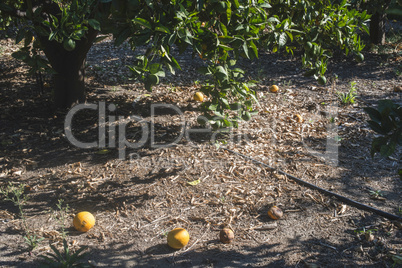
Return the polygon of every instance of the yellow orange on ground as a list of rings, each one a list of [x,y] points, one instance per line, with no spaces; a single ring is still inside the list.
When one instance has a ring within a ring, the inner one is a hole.
[[[203,101],[204,97],[203,93],[201,92],[196,92],[194,95],[194,100],[201,102]]]
[[[73,224],[76,230],[82,232],[86,232],[90,230],[93,227],[95,223],[95,218],[90,212],[84,211],[79,213],[74,217]]]
[[[273,206],[269,209],[268,214],[268,216],[272,219],[276,220],[280,219],[283,215],[283,211],[278,207],[277,206]]]
[[[278,92],[279,89],[277,85],[273,85],[269,88],[270,92],[274,93]]]
[[[169,246],[174,249],[180,249],[182,248],[188,244],[190,238],[189,234],[186,229],[180,228],[176,228],[174,229],[168,233],[167,240]]]

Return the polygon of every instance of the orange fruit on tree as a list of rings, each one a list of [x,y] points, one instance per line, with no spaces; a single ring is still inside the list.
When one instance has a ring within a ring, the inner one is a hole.
[[[167,238],[167,242],[170,247],[174,249],[180,249],[187,245],[189,241],[190,237],[188,231],[182,228],[175,228],[169,232]]]
[[[276,220],[280,219],[283,215],[283,211],[278,207],[277,206],[273,206],[269,209],[268,214],[268,216],[272,219]]]
[[[93,215],[89,212],[85,211],[77,213],[73,220],[73,224],[76,230],[82,232],[86,232],[91,229],[94,225],[95,223],[95,219]]]
[[[277,85],[273,85],[269,88],[270,92],[274,93],[278,92],[279,89]]]
[[[201,102],[203,101],[204,97],[203,93],[201,92],[196,92],[194,95],[194,100]]]

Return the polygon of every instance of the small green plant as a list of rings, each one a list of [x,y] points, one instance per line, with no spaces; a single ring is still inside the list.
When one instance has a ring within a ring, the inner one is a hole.
[[[355,230],[354,232],[358,234],[368,234],[366,233],[371,234],[375,232],[379,230],[375,229],[367,229],[364,227],[363,226],[361,230]]]
[[[28,251],[33,251],[39,244],[44,238],[41,238],[35,235],[29,228],[26,220],[26,216],[23,208],[26,203],[28,199],[27,195],[25,195],[25,185],[23,184],[16,186],[10,182],[6,187],[0,187],[0,193],[4,198],[4,200],[12,202],[18,208],[20,217],[22,221],[22,226],[24,231],[24,235],[23,237],[25,241],[29,248]]]
[[[398,211],[397,214],[401,216],[402,216],[402,207],[398,207]]]
[[[44,238],[42,237],[37,237],[37,236],[33,234],[27,233],[28,234],[23,237],[25,241],[25,242],[28,246],[29,247],[29,251],[32,251],[37,248],[37,247],[42,240],[44,240]]]
[[[177,87],[170,85],[167,89],[172,92],[176,92],[177,91]]]
[[[398,254],[391,254],[391,258],[393,261],[394,262],[392,267],[395,267],[395,265],[398,265],[396,264],[401,265],[402,263],[402,255]]]
[[[60,226],[62,238],[65,239],[68,233],[66,230],[66,219],[69,212],[69,206],[68,204],[64,205],[64,200],[59,198],[57,206],[58,210],[53,212],[54,215],[53,216],[58,222]]]
[[[341,92],[337,92],[337,94],[342,104],[346,105],[355,103],[355,99],[357,95],[356,82],[354,81],[351,82],[351,86],[348,93]]]
[[[394,71],[397,76],[400,76],[402,73],[402,68],[395,68]]]
[[[167,237],[169,232],[170,231],[164,231],[162,234],[162,236]]]
[[[384,199],[383,196],[384,196],[382,192],[379,190],[373,191],[375,190],[370,190],[369,195],[370,193],[371,198],[376,199]]]
[[[55,253],[48,252],[47,255],[40,255],[39,257],[43,259],[43,265],[40,267],[92,267],[88,264],[82,263],[81,259],[87,254],[82,252],[88,248],[87,246],[82,246],[74,253],[71,252],[67,243],[66,239],[63,239],[63,252],[59,251],[54,245],[50,244],[51,249]]]

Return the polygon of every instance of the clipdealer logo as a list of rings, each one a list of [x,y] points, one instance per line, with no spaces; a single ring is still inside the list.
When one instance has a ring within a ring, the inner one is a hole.
[[[151,109],[150,122],[139,116],[135,115],[126,117],[107,114],[116,111],[116,105],[112,104],[106,105],[105,101],[97,104],[91,103],[78,104],[71,109],[66,116],[64,124],[65,135],[69,142],[76,147],[84,149],[95,148],[118,148],[118,158],[122,160],[126,159],[126,148],[137,149],[141,148],[148,144],[152,149],[172,147],[177,144],[185,137],[189,144],[195,146],[195,142],[192,141],[190,135],[194,133],[203,133],[210,134],[210,143],[214,145],[217,140],[217,135],[222,132],[229,133],[228,140],[233,142],[234,136],[230,128],[223,128],[214,132],[208,124],[203,128],[188,128],[182,111],[176,106],[172,104],[151,104]],[[301,131],[301,142],[309,154],[321,159],[327,163],[334,166],[338,165],[338,153],[339,141],[337,125],[331,120],[337,116],[338,108],[336,104],[327,105],[326,130],[326,137],[325,152],[315,150],[308,145],[304,140],[304,130],[302,126]],[[174,140],[167,143],[157,143],[155,137],[155,128],[154,121],[157,109],[169,109],[175,112],[180,118],[180,130]],[[98,111],[98,140],[90,142],[83,142],[74,137],[72,125],[74,115],[86,109]],[[127,125],[134,122],[138,123],[141,129],[141,138],[135,142],[127,141],[126,134]],[[276,143],[276,133],[277,135],[276,121],[274,120],[267,131],[271,133],[273,138],[269,141],[273,144]],[[249,137],[247,135],[241,135],[243,140],[248,141]],[[208,122],[207,118],[203,117],[204,122]]]

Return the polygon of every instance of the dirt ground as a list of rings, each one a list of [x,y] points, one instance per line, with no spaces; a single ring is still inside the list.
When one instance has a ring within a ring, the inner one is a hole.
[[[401,44],[389,44],[378,49],[374,47],[365,52],[365,62],[357,63],[350,57],[337,57],[329,64],[329,75],[337,74],[339,78],[336,84],[320,87],[310,78],[304,78],[299,59],[266,53],[256,62],[244,61],[239,63],[247,72],[248,77],[259,82],[256,88],[261,107],[251,121],[243,123],[228,136],[223,134],[191,133],[190,129],[201,129],[196,121],[199,104],[191,99],[203,79],[195,70],[204,63],[188,54],[178,57],[183,70],[162,80],[152,93],[146,92],[141,84],[131,80],[127,67],[135,55],[125,45],[116,49],[108,39],[94,46],[89,54],[87,71],[88,101],[100,107],[105,104],[105,132],[128,121],[125,135],[117,130],[115,140],[106,135],[107,148],[79,149],[67,139],[64,126],[68,111],[54,111],[51,105],[51,81],[47,76],[45,90],[41,93],[34,78],[25,76],[26,66],[14,60],[10,54],[18,48],[10,39],[1,39],[0,47],[0,186],[5,187],[9,183],[26,185],[26,195],[29,199],[24,209],[30,230],[44,239],[35,250],[29,252],[23,238],[22,222],[17,209],[11,202],[0,200],[0,267],[39,267],[38,256],[50,250],[49,243],[61,248],[61,225],[54,217],[58,200],[63,199],[70,209],[66,223],[70,248],[77,249],[83,245],[90,246],[83,261],[94,267],[399,267],[391,258],[402,254],[401,223],[361,210],[298,184],[274,170],[261,166],[223,149],[227,148],[254,158],[318,186],[395,215],[402,215],[402,181],[396,171],[402,166],[401,149],[389,158],[370,157],[370,144],[374,134],[368,127],[364,107],[375,107],[379,99],[391,99],[402,104],[401,93],[392,92],[394,87],[401,84]],[[99,110],[86,109],[76,113],[72,120],[74,137],[83,142],[99,141],[102,136],[99,132]],[[124,136],[131,143],[140,142],[142,125],[128,116],[138,116],[153,123],[154,142],[148,141],[139,148],[118,148],[118,137]],[[186,228],[190,234],[190,244],[176,252],[167,246],[166,233],[176,227]],[[73,214],[84,210],[89,211],[96,216],[96,226],[87,233],[79,233],[71,227]],[[336,92],[348,92],[354,80],[358,95],[354,105],[340,105]],[[228,225],[236,234],[232,244],[221,244],[218,239],[219,229]],[[271,220],[266,213],[273,204],[284,210],[284,217],[277,221]],[[271,84],[279,84],[279,93],[270,93],[268,89]],[[372,232],[375,238],[366,240],[363,230]],[[166,105],[152,114],[153,104]],[[296,113],[302,116],[303,122],[297,122]]]

